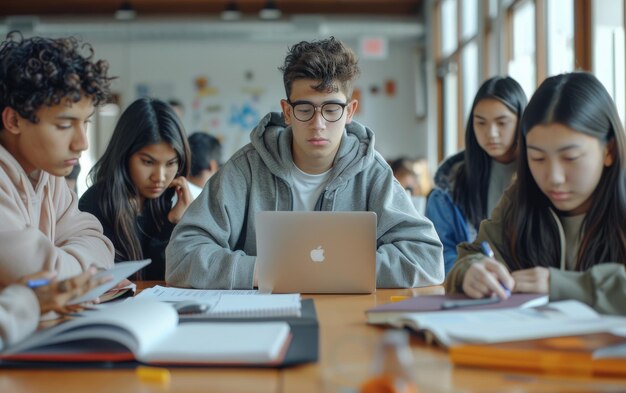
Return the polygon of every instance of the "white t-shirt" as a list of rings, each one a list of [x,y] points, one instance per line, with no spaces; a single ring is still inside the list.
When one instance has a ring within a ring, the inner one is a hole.
[[[196,185],[189,181],[188,184],[189,189],[193,199],[196,199],[199,195],[203,189],[203,188]]]
[[[318,199],[325,187],[330,175],[330,169],[323,173],[314,175],[306,173],[301,170],[293,163],[292,170],[292,175],[294,187],[293,194],[294,201],[293,210],[296,211],[314,211]]]

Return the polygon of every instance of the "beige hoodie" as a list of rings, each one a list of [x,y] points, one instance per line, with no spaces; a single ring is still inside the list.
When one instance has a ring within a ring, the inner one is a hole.
[[[11,285],[0,292],[0,350],[17,342],[34,332],[38,324],[40,311],[38,300],[34,292],[25,286],[17,285]]]
[[[92,264],[99,268],[107,269],[113,266],[114,256],[114,249],[108,238],[103,235],[101,223],[92,215],[78,210],[76,195],[70,191],[63,178],[52,176],[42,170],[34,187],[19,163],[4,147],[0,145],[0,288],[12,284],[25,275],[44,270],[54,270],[59,272],[57,279],[64,279],[82,272]]]

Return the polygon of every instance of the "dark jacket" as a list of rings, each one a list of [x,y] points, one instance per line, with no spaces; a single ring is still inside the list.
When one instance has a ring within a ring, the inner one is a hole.
[[[138,216],[135,222],[138,236],[144,258],[150,258],[153,262],[139,272],[139,277],[144,280],[158,280],[163,281],[165,278],[165,250],[175,225],[166,220],[163,227],[159,230],[153,218],[146,214]],[[105,217],[102,211],[98,205],[98,200],[97,196],[104,192],[103,185],[99,183],[89,188],[81,197],[78,205],[80,210],[90,213],[97,217],[102,225],[104,234],[112,241],[116,250],[115,263],[127,259],[119,255],[120,246],[119,242],[115,239],[111,217]]]

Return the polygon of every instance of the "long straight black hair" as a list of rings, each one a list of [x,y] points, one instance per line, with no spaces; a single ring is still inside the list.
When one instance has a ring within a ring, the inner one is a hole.
[[[558,267],[560,262],[559,235],[557,224],[551,214],[552,203],[538,186],[529,169],[527,154],[526,135],[537,125],[560,124],[597,139],[608,147],[613,157],[612,165],[604,168],[601,178],[591,197],[593,201],[583,220],[580,245],[577,257],[576,270],[582,271],[602,262],[617,262],[626,263],[626,136],[615,105],[607,91],[596,77],[588,73],[578,72],[550,77],[543,82],[532,97],[523,116],[519,141],[520,153],[515,197],[512,206],[503,216],[505,233],[509,242],[509,261],[513,270],[539,266],[549,266]]]
[[[177,176],[187,176],[189,171],[189,148],[185,131],[178,117],[170,105],[162,101],[148,98],[141,98],[132,103],[121,115],[105,152],[88,174],[92,184],[103,184],[104,192],[98,195],[98,205],[102,212],[107,225],[113,228],[116,246],[116,260],[134,260],[144,258],[137,230],[136,219],[139,213],[137,200],[140,195],[130,176],[129,167],[130,157],[145,146],[164,142],[170,145],[177,154],[178,164]],[[152,217],[158,228],[162,227],[166,222],[175,190],[167,189],[160,197],[144,201],[143,213]]]
[[[495,76],[485,81],[479,89],[474,99],[468,119],[465,134],[465,146],[464,161],[457,172],[454,184],[453,199],[467,219],[474,227],[478,228],[481,221],[488,216],[487,201],[491,164],[491,157],[480,146],[476,137],[473,122],[475,108],[480,101],[487,99],[494,99],[502,103],[513,113],[517,116],[517,121],[514,141],[516,145],[519,132],[519,123],[527,101],[526,96],[520,84],[510,77]],[[513,145],[513,149],[518,148]]]

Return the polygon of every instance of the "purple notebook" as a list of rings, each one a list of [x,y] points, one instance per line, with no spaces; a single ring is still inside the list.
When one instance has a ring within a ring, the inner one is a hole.
[[[366,311],[368,322],[373,324],[380,323],[387,323],[391,320],[395,319],[402,314],[420,312],[430,312],[437,311],[442,312],[459,311],[483,310],[509,308],[526,308],[540,306],[548,303],[548,294],[534,294],[514,293],[507,299],[488,304],[469,306],[461,307],[463,308],[442,309],[442,305],[446,302],[452,300],[464,300],[470,298],[463,294],[445,295],[434,295],[418,296],[396,302],[392,302],[371,308]]]

